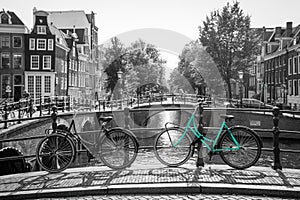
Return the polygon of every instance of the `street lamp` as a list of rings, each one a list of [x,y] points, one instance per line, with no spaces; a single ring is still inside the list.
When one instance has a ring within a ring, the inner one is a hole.
[[[243,95],[242,90],[243,76],[243,71],[238,71],[238,74],[240,82],[240,106],[242,109],[242,101]]]

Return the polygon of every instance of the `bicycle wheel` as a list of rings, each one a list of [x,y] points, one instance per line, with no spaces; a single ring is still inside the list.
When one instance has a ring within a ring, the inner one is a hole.
[[[157,158],[161,163],[170,167],[176,167],[181,165],[188,161],[192,154],[192,149],[193,151],[194,146],[191,146],[192,140],[188,133],[184,137],[176,147],[174,147],[174,145],[180,138],[184,132],[184,130],[179,128],[168,128],[168,130],[163,130],[160,134],[159,133],[155,139],[154,146],[154,152]]]
[[[220,152],[220,155],[223,161],[230,166],[237,169],[242,169],[249,168],[257,162],[260,157],[261,153],[262,144],[260,139],[255,132],[249,129],[244,128],[240,127],[235,127],[230,129],[230,130],[237,141],[240,145],[242,149],[236,150],[225,150]],[[233,148],[237,147],[228,131],[226,131],[220,138],[219,148],[224,149]]]
[[[63,171],[64,170],[69,166],[74,159],[75,155],[75,148],[73,143],[71,139],[67,136],[60,134],[54,133],[42,139],[39,143],[37,147],[36,154],[36,158],[39,165],[45,170],[49,172],[54,172],[54,173]]]
[[[131,135],[123,130],[119,129],[115,130],[111,130],[104,134],[101,138],[99,144],[99,152],[101,161],[107,166],[112,169],[123,169],[129,166],[133,163],[137,156],[138,150],[138,144],[135,138]]]

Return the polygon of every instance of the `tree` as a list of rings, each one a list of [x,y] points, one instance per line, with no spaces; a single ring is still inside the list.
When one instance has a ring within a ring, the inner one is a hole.
[[[198,94],[203,95],[207,95],[205,91],[209,89],[210,93],[222,93],[222,85],[220,81],[220,75],[218,74],[218,70],[209,54],[205,50],[201,44],[197,41],[192,41],[184,47],[179,57],[180,61],[176,70],[179,72],[174,71],[171,75],[171,79],[172,83],[175,88],[180,88],[187,92],[192,93],[197,89],[198,90]]]
[[[106,91],[114,95],[115,98],[119,98],[118,94],[121,86],[122,86],[124,94],[132,95],[136,93],[136,89],[141,85],[149,83],[156,83],[160,84],[164,82],[164,65],[165,61],[160,58],[159,51],[153,46],[155,45],[147,44],[141,40],[136,41],[132,43],[130,47],[125,48],[118,38],[115,37],[111,39],[111,44],[107,47],[103,47],[102,54],[102,64],[105,70],[104,70],[107,76],[106,85]],[[122,84],[117,76],[117,72],[121,70],[123,73]]]
[[[207,16],[206,21],[203,22],[203,26],[199,28],[199,40],[213,59],[217,66],[218,70],[226,84],[228,91],[227,97],[232,98],[231,83],[231,79],[237,79],[237,70],[242,70],[246,72],[253,55],[257,51],[255,38],[257,38],[250,28],[250,16],[244,14],[242,9],[239,6],[239,2],[234,2],[233,5],[227,4],[220,12],[219,10],[211,12],[210,16]]]
[[[107,76],[106,83],[106,92],[110,92],[112,94],[116,85],[118,81],[117,73],[119,70],[124,71],[123,60],[122,56],[126,51],[125,47],[124,46],[117,37],[115,37],[111,39],[111,44],[109,47],[105,47],[103,51],[103,56],[101,61],[103,66],[105,70],[103,71],[105,72]]]

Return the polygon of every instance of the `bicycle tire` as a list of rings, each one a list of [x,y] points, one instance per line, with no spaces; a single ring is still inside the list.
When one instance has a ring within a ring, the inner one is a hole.
[[[165,165],[171,167],[177,167],[181,165],[182,165],[189,160],[192,155],[193,150],[194,146],[192,144],[191,146],[192,140],[188,132],[176,147],[172,146],[177,142],[184,132],[184,130],[180,128],[174,128],[176,127],[173,128],[168,128],[168,130],[164,130],[156,136],[154,143],[154,151],[155,155],[160,162]]]
[[[99,144],[99,155],[102,162],[109,168],[118,170],[119,169],[123,169],[130,166],[135,160],[137,156],[138,150],[138,144],[136,140],[132,134],[126,132],[125,130],[121,129],[116,129],[114,130],[110,130],[101,137]]]
[[[240,150],[232,150],[220,151],[220,155],[223,161],[228,165],[234,168],[239,169],[244,169],[248,168],[252,166],[257,162],[260,157],[261,153],[262,143],[260,139],[256,133],[252,130],[248,128],[244,127],[231,127],[230,130],[239,144],[240,144],[241,148]],[[219,148],[221,149],[232,148],[237,147],[227,130],[222,135],[220,139]]]
[[[36,159],[39,165],[40,166],[45,170],[52,173],[57,173],[62,171],[69,167],[70,165],[73,161],[75,157],[75,146],[72,140],[67,136],[62,134],[56,133],[54,133],[44,138],[38,143],[36,151]]]

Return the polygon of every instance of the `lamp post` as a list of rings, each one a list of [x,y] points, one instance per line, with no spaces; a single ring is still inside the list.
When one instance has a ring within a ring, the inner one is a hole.
[[[242,105],[243,92],[242,90],[243,76],[243,71],[238,71],[238,74],[240,82],[240,107],[242,108],[243,103]]]
[[[123,99],[123,79],[122,81],[123,76],[123,72],[121,71],[121,67],[117,73],[118,80],[119,78],[121,82],[120,97],[121,101],[120,106],[121,104],[121,110],[122,108],[123,101],[122,103]]]

